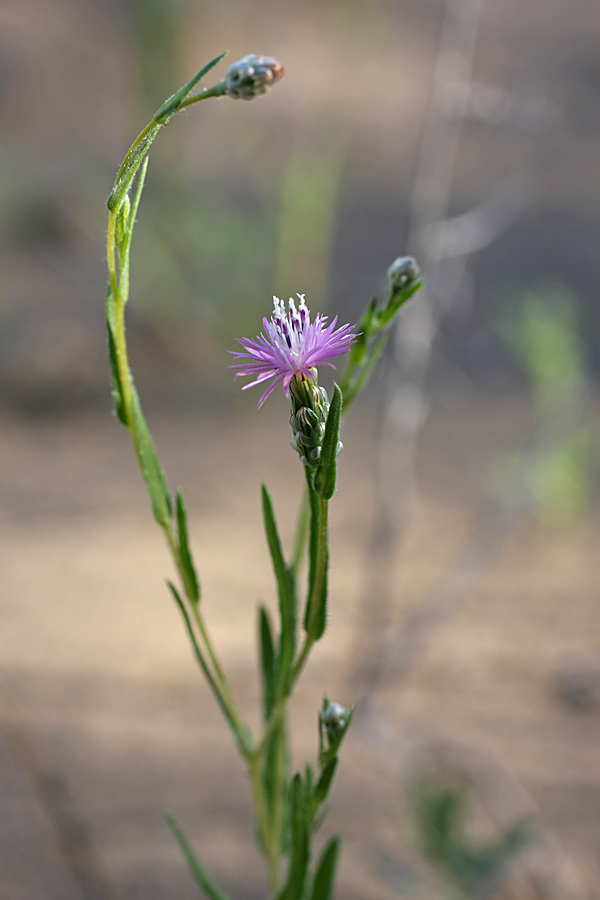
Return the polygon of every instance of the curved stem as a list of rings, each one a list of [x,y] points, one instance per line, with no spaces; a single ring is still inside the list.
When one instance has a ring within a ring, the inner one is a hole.
[[[121,271],[118,266],[119,254],[117,243],[117,220],[122,206],[119,202],[109,213],[107,235],[107,259],[110,288],[114,305],[114,331],[115,355],[122,400],[122,406],[125,423],[131,435],[138,461],[142,463],[141,453],[133,416],[134,387],[128,357],[124,315],[128,292],[129,234],[126,253],[121,261]],[[219,701],[234,732],[240,748],[247,758],[252,748],[248,730],[242,721],[228,683],[197,605],[191,597],[179,555],[179,551],[171,522],[164,522],[162,527],[200,637],[211,666],[211,686],[219,695]],[[117,175],[117,182],[126,170],[129,161],[133,159],[138,149],[157,126],[153,119],[133,142]],[[196,98],[205,99],[216,94],[205,91]],[[131,181],[136,176],[133,171]]]

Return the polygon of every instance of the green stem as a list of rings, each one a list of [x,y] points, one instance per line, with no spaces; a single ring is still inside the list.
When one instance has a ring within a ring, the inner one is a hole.
[[[267,722],[263,733],[255,747],[254,754],[258,757],[264,753],[268,742],[273,734],[285,712],[285,706],[289,695],[285,695],[279,699],[274,707]]]
[[[298,570],[306,548],[308,533],[310,509],[308,488],[303,493],[301,505],[299,512],[292,559],[290,566],[290,573],[295,583],[297,576]]]
[[[132,409],[134,394],[133,380],[128,358],[124,314],[128,291],[129,236],[126,253],[119,272],[116,235],[117,219],[122,204],[118,203],[109,213],[107,235],[107,259],[110,287],[114,303],[115,343],[116,361],[122,397],[125,422],[131,435],[138,462],[142,462],[140,448],[135,429]],[[162,527],[200,636],[213,671],[211,687],[219,693],[219,701],[234,732],[238,743],[246,758],[252,751],[248,737],[248,730],[243,724],[227,681],[197,606],[190,594],[171,523],[167,522]],[[118,173],[116,181],[123,175],[139,148],[157,126],[153,119],[133,142]],[[219,84],[216,88],[204,92],[191,99],[195,101],[218,95],[217,88],[221,93]],[[137,195],[135,205],[140,201]]]
[[[288,779],[287,764],[287,721],[284,708],[279,724],[274,764],[275,768],[275,792],[272,816],[272,835],[274,847],[279,857],[281,852],[285,822],[285,810]]]
[[[280,855],[279,848],[274,839],[274,834],[271,828],[259,758],[255,755],[247,758],[258,823],[258,828],[268,868],[270,892],[274,898],[278,892],[280,876]]]
[[[328,501],[319,497],[319,512],[317,546],[317,554],[314,578],[310,588],[308,602],[310,609],[310,616],[306,626],[306,635],[304,644],[295,664],[292,684],[295,684],[301,673],[315,641],[313,634],[317,616],[319,612],[319,605],[318,601],[322,594],[327,571],[328,549]]]
[[[226,93],[226,82],[223,81],[213,87],[202,91],[197,94],[187,98],[180,103],[177,110],[178,111],[188,107],[196,103],[206,99],[224,96]]]

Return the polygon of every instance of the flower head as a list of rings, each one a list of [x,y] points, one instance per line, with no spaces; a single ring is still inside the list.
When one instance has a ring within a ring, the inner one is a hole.
[[[249,100],[259,95],[267,93],[273,85],[277,81],[284,75],[284,69],[280,62],[272,57],[254,54],[249,54],[229,67],[226,74],[226,92],[231,98]]]
[[[257,403],[260,408],[279,382],[283,382],[284,395],[289,396],[290,381],[297,372],[310,379],[314,379],[314,369],[321,364],[336,368],[329,360],[347,352],[356,337],[350,324],[336,329],[337,317],[327,326],[327,316],[317,314],[314,323],[310,322],[310,312],[305,303],[304,294],[297,294],[300,302],[297,310],[293,299],[289,300],[288,314],[283,301],[274,296],[274,310],[270,320],[263,319],[264,334],[258,335],[255,341],[244,338],[238,340],[245,352],[231,352],[237,362],[229,368],[236,369],[235,378],[242,376],[256,376],[254,380],[243,386],[242,391],[272,379],[271,384]]]

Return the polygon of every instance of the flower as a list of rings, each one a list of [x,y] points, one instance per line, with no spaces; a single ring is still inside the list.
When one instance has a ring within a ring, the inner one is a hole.
[[[297,294],[300,301],[298,310],[293,299],[289,299],[289,312],[286,313],[284,301],[274,296],[274,310],[270,321],[263,319],[264,334],[258,335],[255,341],[244,338],[238,340],[245,352],[229,351],[236,360],[248,360],[236,363],[229,368],[236,369],[235,378],[242,376],[256,376],[253,381],[243,386],[242,391],[272,379],[272,383],[261,397],[258,406],[260,408],[279,382],[283,382],[284,395],[289,396],[290,381],[297,372],[310,379],[314,379],[314,369],[321,364],[336,368],[328,360],[346,353],[356,338],[351,325],[344,325],[336,330],[337,317],[327,326],[327,316],[317,314],[314,323],[310,322],[310,312],[305,303],[304,294]]]

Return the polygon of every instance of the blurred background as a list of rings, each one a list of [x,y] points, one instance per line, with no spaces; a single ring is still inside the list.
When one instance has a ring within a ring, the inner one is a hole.
[[[155,144],[134,240],[128,331],[134,373],[171,485],[185,490],[209,622],[247,719],[257,722],[253,643],[256,601],[274,601],[259,515],[259,481],[269,482],[286,541],[291,540],[303,479],[289,444],[286,403],[279,393],[258,413],[254,393],[242,394],[227,368],[234,337],[256,335],[272,297],[304,292],[311,308],[355,322],[373,294],[384,295],[386,267],[399,255],[416,255],[428,284],[406,312],[369,389],[347,418],[333,518],[331,623],[297,697],[295,762],[316,754],[316,715],[323,692],[357,710],[325,831],[344,832],[339,898],[590,898],[600,896],[600,650],[598,548],[598,372],[600,365],[600,174],[600,8],[595,0],[287,0],[2,0],[0,7],[0,448],[0,803],[0,896],[5,900],[95,900],[198,896],[162,817],[166,807],[176,812],[206,864],[235,898],[260,898],[266,889],[252,842],[250,796],[228,734],[198,675],[163,581],[171,575],[166,551],[151,518],[127,435],[111,414],[104,331],[106,198],[126,149],[163,100],[218,52],[270,54],[282,60],[287,75],[271,94],[251,104],[224,98],[177,116]]]

